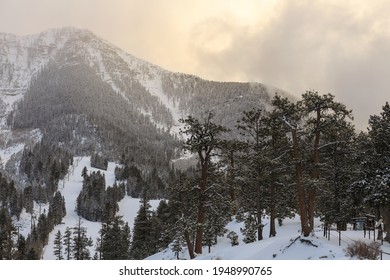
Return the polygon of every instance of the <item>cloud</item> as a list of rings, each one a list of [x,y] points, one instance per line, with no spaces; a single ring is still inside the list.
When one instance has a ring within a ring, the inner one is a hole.
[[[207,79],[226,81],[249,81],[260,82],[281,88],[299,96],[306,90],[316,90],[322,93],[332,93],[354,111],[358,125],[363,127],[370,114],[378,114],[389,95],[390,81],[387,76],[390,54],[390,3],[386,0],[316,0],[247,0],[237,1],[215,0],[169,0],[165,1],[151,0],[56,0],[0,0],[0,31],[21,34],[31,34],[50,28],[70,25],[88,29],[133,54],[170,70],[195,74]]]
[[[340,4],[336,1],[283,1],[278,7],[272,20],[265,23],[258,23],[251,26],[239,26],[229,19],[221,17],[210,19],[194,27],[192,31],[193,41],[191,48],[198,61],[196,72],[218,80],[229,80],[254,81],[266,83],[286,90],[296,95],[300,95],[307,90],[316,90],[322,93],[330,92],[354,111],[357,126],[363,128],[367,122],[369,114],[377,114],[389,95],[390,81],[386,76],[390,58],[390,48],[389,23],[387,16],[390,6],[383,1],[372,1],[370,7],[364,9],[353,1]]]

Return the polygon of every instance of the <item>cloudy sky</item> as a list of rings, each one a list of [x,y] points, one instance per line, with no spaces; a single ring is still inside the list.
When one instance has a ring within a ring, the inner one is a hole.
[[[210,80],[260,82],[278,87],[298,96],[307,90],[315,90],[322,94],[331,93],[353,110],[357,126],[365,129],[369,114],[378,114],[390,95],[390,1],[384,0],[239,0],[55,0],[0,0],[0,31],[21,35],[37,33],[47,29],[68,26],[86,28],[130,53],[172,71],[195,74]]]

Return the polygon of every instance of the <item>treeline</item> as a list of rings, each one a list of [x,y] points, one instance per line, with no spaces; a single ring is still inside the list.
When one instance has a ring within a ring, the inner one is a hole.
[[[21,177],[26,177],[27,188],[31,187],[31,193],[33,200],[42,203],[46,203],[51,200],[54,194],[57,190],[59,181],[63,179],[68,172],[69,168],[73,163],[73,154],[66,149],[61,147],[57,144],[40,141],[32,147],[25,147],[22,153],[19,165],[19,172]],[[30,212],[30,207],[27,207],[27,212]],[[25,189],[25,191],[30,191],[29,189]]]
[[[59,181],[64,178],[68,171],[70,165],[73,164],[73,155],[66,149],[62,148],[57,145],[51,144],[42,141],[31,147],[26,147],[22,152],[19,163],[15,171],[14,175],[18,175],[19,179],[17,183],[10,181],[0,173],[0,208],[2,216],[0,230],[0,259],[37,259],[41,258],[43,247],[47,244],[49,233],[53,230],[54,226],[62,222],[62,218],[66,215],[65,202],[63,197],[58,190]],[[26,236],[19,233],[19,229],[12,220],[13,217],[19,220],[23,210],[30,215],[31,222],[30,227],[30,233]],[[38,211],[37,206],[48,205],[47,212],[45,209]]]
[[[97,260],[106,260],[143,259],[165,248],[168,246],[169,238],[162,236],[163,225],[169,218],[166,214],[166,201],[162,200],[156,211],[151,211],[148,197],[146,196],[141,200],[140,207],[136,217],[133,230],[123,219],[122,216],[106,216],[102,219],[98,237],[94,241],[88,235],[88,229],[82,226],[81,218],[73,228],[67,227],[64,233],[57,231],[54,241],[54,249],[53,253],[57,260],[71,260],[69,259],[82,260],[90,259]]]
[[[81,191],[77,198],[76,205],[76,211],[78,215],[90,221],[100,221],[113,219],[119,208],[118,202],[124,198],[125,194],[125,188],[124,184],[117,185],[116,182],[112,187],[110,186],[106,187],[104,174],[100,173],[100,171],[89,174],[85,166],[82,172],[83,182],[83,186]]]
[[[54,228],[54,226],[60,224],[64,216],[66,215],[65,202],[64,198],[60,192],[56,192],[49,204],[48,213],[41,213],[38,215],[34,212],[31,213],[31,224],[30,233],[26,236],[20,233],[19,232],[19,226],[15,225],[12,218],[14,216],[12,212],[9,208],[2,206],[0,209],[0,260],[10,260],[14,259],[19,260],[30,260],[39,259],[42,257],[43,247],[47,245],[49,234]]]
[[[148,118],[139,112],[135,103],[125,101],[121,95],[113,91],[110,85],[102,80],[90,67],[82,64],[59,66],[53,62],[43,69],[40,73],[32,82],[24,97],[8,117],[8,123],[13,129],[26,128],[39,128],[43,133],[43,138],[49,142],[60,143],[68,148],[77,155],[89,155],[98,150],[110,160],[118,160],[123,153],[130,154],[138,166],[156,166],[163,169],[169,166],[169,162],[174,156],[174,151],[179,142],[166,132],[156,128]]]
[[[237,133],[234,129],[234,125],[242,112],[255,106],[262,109],[266,109],[269,105],[271,99],[268,88],[262,84],[256,83],[220,82],[204,80],[196,76],[181,74],[163,73],[162,78],[162,87],[169,100],[185,114],[190,115],[196,118],[201,118],[205,111],[214,111],[214,121],[232,130],[231,134]]]
[[[314,218],[319,217],[325,225],[336,224],[339,229],[343,229],[353,218],[372,213],[378,219],[383,218],[386,232],[390,221],[390,205],[388,201],[390,150],[390,107],[387,102],[379,116],[370,116],[368,132],[357,133],[351,123],[352,113],[342,103],[336,102],[332,94],[320,95],[316,92],[306,92],[301,99],[295,102],[276,95],[272,101],[273,107],[268,111],[256,108],[243,112],[242,117],[237,120],[235,129],[240,137],[233,140],[226,136],[230,131],[213,120],[214,116],[211,112],[199,119],[191,117],[181,120],[184,125],[182,132],[188,138],[183,147],[197,156],[198,166],[184,172],[176,171],[174,183],[170,185],[171,192],[166,208],[168,219],[163,223],[162,236],[167,236],[171,247],[177,254],[186,247],[191,258],[203,252],[204,245],[210,249],[217,241],[217,237],[226,234],[225,225],[234,217],[244,222],[244,226],[241,230],[246,243],[263,239],[264,215],[269,216],[270,230],[267,234],[271,237],[277,235],[275,221],[282,223],[283,218],[298,214],[301,220],[301,234],[307,237],[314,229]],[[234,238],[238,233],[230,232],[229,236],[235,245]]]
[[[169,194],[168,186],[173,179],[172,176],[172,169],[167,173],[161,175],[155,167],[148,172],[143,172],[132,163],[130,162],[126,162],[123,167],[116,166],[115,171],[115,180],[125,183],[126,190],[126,194],[134,198],[142,198],[144,193],[148,193],[149,199],[160,199],[167,198]]]

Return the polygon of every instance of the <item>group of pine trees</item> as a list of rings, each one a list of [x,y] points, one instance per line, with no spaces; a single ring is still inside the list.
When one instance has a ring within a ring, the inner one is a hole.
[[[185,246],[191,258],[203,253],[205,246],[209,250],[217,243],[218,237],[226,235],[232,240],[232,245],[238,245],[237,232],[226,232],[225,226],[234,217],[243,222],[242,232],[244,242],[248,243],[264,239],[264,217],[269,216],[270,231],[266,234],[270,237],[277,235],[276,222],[297,214],[300,218],[302,235],[307,236],[314,230],[314,218],[319,217],[325,225],[334,224],[341,228],[355,217],[368,213],[383,219],[386,232],[390,221],[390,209],[388,188],[390,184],[390,106],[386,102],[379,115],[370,116],[368,131],[357,133],[351,122],[353,114],[330,94],[320,95],[316,92],[306,92],[299,101],[295,101],[276,95],[271,101],[272,107],[267,110],[260,108],[243,111],[234,128],[221,125],[210,111],[201,118],[189,117],[181,120],[183,127],[181,133],[186,136],[183,148],[196,156],[198,164],[185,170],[173,169],[163,179],[157,168],[152,168],[147,172],[128,155],[123,156],[123,166],[115,169],[115,178],[122,183],[106,188],[104,175],[99,172],[88,173],[85,167],[82,174],[84,186],[77,200],[76,212],[87,220],[102,222],[100,237],[96,240],[94,257],[90,252],[93,242],[87,235],[87,229],[79,224],[63,233],[57,232],[55,243],[55,256],[59,259],[142,259],[169,246],[179,256]],[[0,176],[0,203],[2,217],[0,227],[0,258],[5,259],[39,258],[50,233],[65,215],[64,199],[58,189],[58,180],[63,179],[73,159],[70,153],[58,146],[42,144],[24,150],[19,170],[26,176],[29,185],[22,190],[15,187],[15,183]],[[126,194],[141,198],[141,205],[132,229],[117,215],[118,203]],[[27,238],[18,235],[10,217],[20,215],[23,208],[32,215],[31,232]],[[34,202],[50,202],[48,213],[33,214]],[[96,166],[106,169],[106,159],[96,154],[93,160]],[[149,202],[150,198],[164,198],[156,211],[152,211]]]
[[[135,259],[142,259],[157,252],[169,245],[169,241],[161,239],[161,229],[166,217],[163,217],[161,212],[165,204],[164,199],[160,204],[156,212],[152,211],[148,198],[145,196],[140,202],[140,207],[136,217],[133,230],[132,231],[127,222],[123,220],[122,216],[103,216],[101,223],[101,228],[98,236],[95,241],[88,237],[88,229],[82,226],[82,222],[80,217],[78,224],[71,228],[67,227],[64,233],[58,230],[53,241],[54,247],[53,253],[57,260],[71,260],[69,259],[82,260],[90,259],[97,260],[112,260]]]
[[[125,194],[125,188],[124,184],[117,185],[116,182],[112,187],[110,186],[106,187],[105,179],[105,175],[99,171],[88,174],[88,170],[85,166],[82,172],[83,182],[83,186],[81,191],[77,198],[76,205],[76,211],[78,215],[90,221],[101,221],[104,219],[110,219],[115,216],[116,213],[119,209],[118,202],[124,198]]]
[[[269,237],[277,235],[275,221],[298,214],[300,218],[302,235],[307,236],[314,230],[314,218],[319,217],[325,225],[336,224],[341,229],[355,217],[367,214],[375,214],[377,221],[381,218],[385,221],[385,232],[388,228],[390,215],[388,198],[390,151],[389,147],[390,131],[390,107],[387,102],[379,116],[370,116],[368,132],[357,133],[351,123],[352,114],[342,103],[336,102],[332,94],[320,95],[316,92],[307,92],[296,102],[276,95],[272,101],[272,108],[268,110],[256,109],[244,111],[235,128],[239,137],[232,137],[226,128],[214,122],[213,113],[207,113],[203,119],[188,118],[181,120],[184,125],[182,132],[187,136],[183,147],[197,156],[199,164],[193,169],[175,172],[176,180],[170,187],[171,191],[167,206],[170,218],[164,223],[163,236],[171,236],[171,246],[180,251],[185,243],[191,258],[202,253],[204,246],[210,247],[217,241],[217,237],[226,234],[224,226],[234,215],[245,222],[241,230],[247,243],[263,239],[263,219],[267,214],[270,224]],[[233,242],[236,233],[229,233]]]

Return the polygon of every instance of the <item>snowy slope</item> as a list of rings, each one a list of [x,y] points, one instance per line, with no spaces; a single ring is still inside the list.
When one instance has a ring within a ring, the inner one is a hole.
[[[202,255],[198,255],[195,260],[347,260],[351,258],[345,255],[345,248],[354,241],[363,240],[368,244],[373,241],[373,234],[364,236],[364,231],[353,231],[350,226],[347,231],[341,231],[341,246],[339,246],[339,232],[334,229],[331,230],[330,240],[324,236],[320,221],[316,221],[317,227],[314,235],[307,238],[305,242],[301,242],[299,231],[300,225],[299,216],[291,219],[284,219],[282,226],[276,225],[277,236],[268,238],[269,226],[269,221],[264,218],[264,240],[248,244],[244,243],[240,229],[244,226],[242,222],[232,221],[226,226],[228,231],[235,231],[239,237],[239,245],[232,247],[230,241],[226,236],[218,238],[218,242],[208,253],[208,248],[204,247]],[[89,172],[98,171],[90,166],[90,157],[77,157],[70,169],[69,175],[59,184],[59,189],[65,198],[66,208],[67,213],[63,220],[63,224],[57,225],[50,234],[48,244],[44,249],[43,260],[54,260],[53,247],[54,237],[59,229],[63,235],[66,227],[75,227],[80,219],[75,210],[75,201],[82,187],[82,179],[81,175],[82,169],[86,166]],[[119,204],[120,209],[118,213],[133,228],[135,218],[140,205],[139,200],[126,196]],[[87,227],[87,236],[91,237],[95,243],[102,225],[98,222],[91,222],[81,218],[82,226]],[[23,212],[19,221],[15,223],[18,227],[21,234],[27,236],[30,230],[31,220],[31,215]],[[176,260],[176,255],[168,248],[147,258],[147,260]],[[106,179],[106,186],[112,186],[115,180],[114,171],[116,164],[109,161],[108,171],[103,171]],[[35,216],[48,211],[48,205],[35,205]],[[179,259],[190,259],[187,250],[184,246]],[[385,252],[390,253],[390,244],[386,242],[380,248]],[[157,208],[159,200],[150,201],[153,210]],[[383,260],[390,260],[390,255],[383,254]],[[91,247],[91,255],[95,254],[95,247]]]
[[[344,249],[355,240],[363,240],[368,244],[373,241],[372,231],[370,240],[367,234],[365,239],[363,231],[354,231],[350,229],[346,231],[341,231],[341,246],[339,246],[339,233],[334,229],[331,231],[330,240],[323,236],[323,232],[319,221],[317,221],[318,226],[313,236],[304,239],[309,242],[301,242],[299,232],[300,222],[298,217],[284,220],[282,226],[277,226],[277,237],[268,238],[269,228],[267,219],[263,222],[267,224],[264,228],[264,240],[248,244],[245,244],[242,240],[242,235],[239,229],[244,226],[243,223],[239,223],[234,220],[228,224],[226,228],[230,231],[235,231],[239,236],[239,245],[232,247],[229,239],[225,237],[218,238],[218,243],[211,248],[210,254],[207,247],[203,247],[203,254],[196,257],[196,260],[347,260],[351,258],[345,255]],[[176,258],[173,252],[169,248],[146,259],[150,260],[175,260]],[[390,245],[386,241],[382,247],[382,251],[390,253]],[[182,259],[190,259],[187,251],[185,247],[180,257]],[[383,259],[390,260],[390,255],[383,254]],[[310,242],[315,246],[307,243]]]
[[[82,176],[81,178],[82,169],[86,166],[89,172],[98,171],[98,169],[90,167],[90,157],[77,157],[74,161],[74,165],[70,167],[69,177],[59,183],[59,190],[65,198],[66,208],[66,215],[63,219],[63,223],[56,226],[49,236],[48,245],[44,248],[43,259],[55,259],[53,252],[53,243],[55,235],[59,229],[63,235],[64,234],[66,227],[72,228],[78,225],[79,217],[75,211],[77,197],[82,189]],[[118,215],[123,216],[123,220],[128,223],[132,231],[133,228],[134,220],[140,207],[139,199],[136,199],[126,196],[119,204],[120,209]],[[95,244],[96,240],[99,235],[99,231],[101,227],[101,223],[97,222],[92,222],[81,218],[82,226],[87,228],[87,236],[91,237]],[[115,180],[114,171],[116,164],[112,162],[109,162],[107,171],[99,170],[100,172],[105,174],[106,186],[112,186]],[[153,209],[157,208],[159,201],[157,200],[151,200],[150,203]],[[95,252],[95,247],[90,248],[91,254],[93,256]]]

